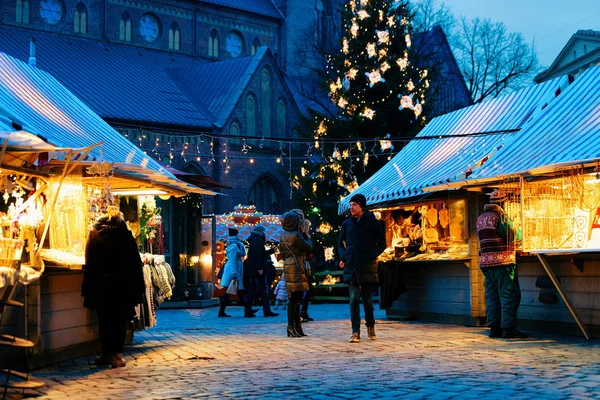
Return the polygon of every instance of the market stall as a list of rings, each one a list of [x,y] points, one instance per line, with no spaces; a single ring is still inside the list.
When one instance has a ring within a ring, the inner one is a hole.
[[[542,116],[526,126],[523,130],[506,141],[505,147],[472,175],[451,181],[437,188],[483,190],[491,188],[501,188],[509,194],[508,214],[521,226],[523,233],[522,249],[518,262],[524,300],[518,314],[519,321],[533,325],[543,324],[557,326],[569,332],[579,329],[587,337],[598,335],[600,322],[598,318],[598,273],[600,266],[596,261],[600,250],[600,133],[598,108],[600,104],[600,68],[594,67],[582,74],[545,108]]]
[[[405,281],[405,291],[396,299],[390,298],[382,286],[381,296],[385,304],[394,303],[385,311],[388,318],[421,318],[435,321],[475,325],[485,324],[485,296],[482,275],[478,267],[478,241],[474,224],[487,199],[481,191],[459,190],[451,191],[439,186],[460,177],[469,176],[495,154],[501,152],[512,135],[519,135],[522,129],[543,114],[543,110],[556,99],[557,89],[569,83],[564,79],[558,79],[537,85],[435,118],[385,166],[353,192],[365,195],[370,209],[378,212],[386,231],[387,248],[381,258],[382,269],[399,268],[403,272],[389,275]],[[339,213],[345,213],[349,206],[347,197],[339,204]]]
[[[84,149],[64,152],[47,149],[42,152],[6,152],[14,161],[11,171],[36,178],[36,182],[29,181],[40,194],[37,200],[42,202],[44,211],[37,238],[36,261],[44,259],[45,269],[39,280],[30,284],[22,295],[26,304],[22,317],[26,322],[24,332],[26,338],[35,345],[31,365],[36,367],[94,351],[97,347],[97,331],[95,315],[85,308],[80,294],[83,275],[84,249],[88,231],[105,206],[134,198],[140,206],[132,209],[133,219],[140,220],[139,231],[145,246],[152,235],[160,237],[160,224],[155,211],[148,216],[143,206],[150,203],[154,196],[182,196],[188,193],[211,195],[216,194],[180,181],[113,129],[50,75],[10,57],[0,53],[0,116],[11,139],[16,138],[20,129],[30,132],[35,140],[57,149]],[[146,258],[149,275],[149,285],[155,284],[163,290],[148,295],[163,301],[168,295],[169,277],[162,258]],[[155,254],[156,247],[148,246],[143,249]],[[135,232],[135,223],[131,227]]]

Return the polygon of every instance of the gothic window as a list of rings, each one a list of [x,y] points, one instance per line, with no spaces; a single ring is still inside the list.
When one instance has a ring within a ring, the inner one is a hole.
[[[286,105],[283,99],[279,99],[277,105],[277,120],[276,124],[277,133],[277,137],[287,137],[286,127],[286,123],[287,113]]]
[[[258,49],[261,45],[261,44],[258,38],[254,38],[253,42],[252,43],[251,51],[251,55],[255,55]]]
[[[169,30],[169,49],[177,51],[181,50],[181,31],[179,25],[174,21],[171,25],[170,29]]]
[[[132,42],[132,19],[128,12],[124,12],[121,17],[120,23],[119,38],[120,40],[128,42]]]
[[[218,58],[219,56],[219,36],[218,32],[214,29],[213,29],[208,40],[208,56]]]
[[[81,2],[76,5],[74,12],[74,33],[78,33],[85,34],[87,33],[87,9],[85,5]]]
[[[233,122],[230,124],[229,133],[232,136],[240,136],[240,126],[237,122]]]
[[[246,128],[247,136],[252,137],[256,136],[256,101],[252,95],[248,95],[246,99]]]
[[[249,196],[249,204],[252,204],[256,206],[257,211],[261,212],[264,214],[280,214],[282,210],[278,194],[277,194],[275,182],[270,176],[263,176],[258,179],[251,189]]]
[[[269,70],[265,68],[261,73],[261,110],[262,132],[262,137],[267,137],[271,136],[271,76]]]
[[[17,0],[15,6],[16,15],[15,13],[15,19],[17,23],[29,24],[30,20],[30,0]]]

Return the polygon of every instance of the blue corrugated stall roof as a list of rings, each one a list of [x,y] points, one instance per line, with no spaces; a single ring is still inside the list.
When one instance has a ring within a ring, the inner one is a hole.
[[[542,105],[554,98],[554,94],[559,85],[559,80],[552,80],[452,112],[435,118],[389,162],[359,187],[354,193],[361,193],[366,196],[368,205],[375,205],[423,194],[423,189],[448,182],[476,168],[488,157],[500,148],[511,132],[521,128],[539,114]],[[339,203],[339,213],[345,212],[349,207],[349,196]],[[457,137],[435,137],[452,135]],[[493,135],[488,132],[499,132]]]
[[[60,83],[49,74],[43,71],[5,54],[0,53],[0,114],[14,122],[21,125],[23,129],[36,135],[52,145],[65,148],[84,148],[104,141],[103,152],[98,148],[92,150],[89,156],[98,160],[128,164],[133,164],[156,171],[173,178],[171,174],[157,162],[148,156],[116,131]]]
[[[527,173],[534,174],[538,171],[552,169],[600,160],[600,67],[593,67],[583,73],[553,102],[545,109],[542,117],[527,125],[519,134],[507,139],[506,146],[466,180],[466,185],[470,181]]]

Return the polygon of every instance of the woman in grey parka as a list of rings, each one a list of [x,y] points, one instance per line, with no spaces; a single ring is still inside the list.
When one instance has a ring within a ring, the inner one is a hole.
[[[284,260],[284,272],[287,291],[290,293],[290,301],[288,307],[288,316],[287,337],[297,337],[306,336],[302,329],[300,319],[300,305],[304,292],[308,290],[308,282],[306,274],[306,254],[312,251],[312,244],[308,232],[304,232],[304,217],[293,211],[285,213],[280,220],[284,231],[280,236],[279,250]]]

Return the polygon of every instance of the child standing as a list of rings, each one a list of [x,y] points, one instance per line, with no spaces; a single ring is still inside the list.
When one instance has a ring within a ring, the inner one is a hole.
[[[283,273],[281,279],[278,283],[275,288],[274,293],[276,297],[276,302],[275,309],[278,309],[279,305],[283,305],[283,307],[284,311],[287,307],[288,299],[288,293],[286,289],[284,275]]]

